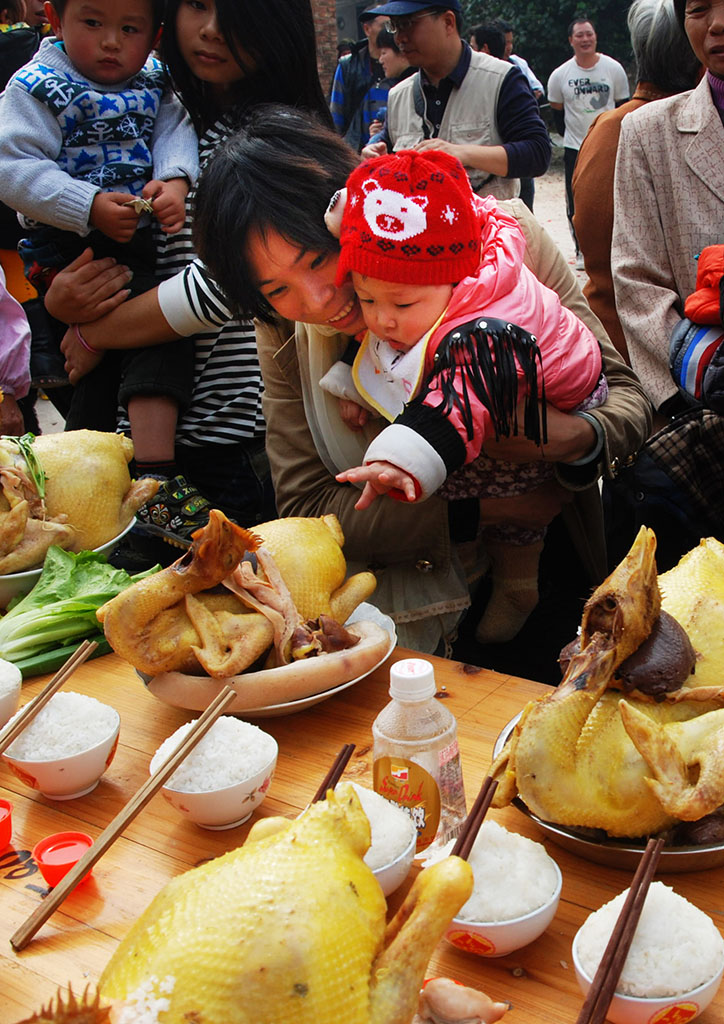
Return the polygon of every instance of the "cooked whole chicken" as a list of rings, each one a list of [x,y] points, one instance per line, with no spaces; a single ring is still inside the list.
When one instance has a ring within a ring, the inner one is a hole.
[[[158,490],[158,481],[147,478],[132,482],[127,468],[134,451],[131,439],[119,434],[80,430],[38,436],[29,448],[45,475],[45,493],[40,495],[25,457],[11,439],[0,440],[0,487],[0,573],[18,572],[41,565],[48,549],[53,543],[73,552],[96,548],[112,539],[126,527],[136,512]]]
[[[243,846],[172,879],[150,905],[115,951],[99,981],[100,1003],[113,1006],[112,1020],[119,1022],[142,1020],[164,1024],[339,1024],[411,1024],[428,960],[447,925],[472,892],[473,878],[468,863],[451,856],[419,874],[397,916],[386,926],[386,903],[378,883],[362,858],[370,843],[370,825],[352,785],[342,784],[297,819],[260,819]]]
[[[304,621],[326,614],[341,623],[374,589],[376,581],[373,573],[359,573],[345,580],[346,563],[342,551],[343,535],[335,516],[312,519],[291,518],[265,523],[251,531],[236,526],[217,510],[211,511],[208,525],[195,533],[191,550],[163,571],[136,583],[101,608],[97,613],[112,648],[138,669],[151,675],[173,671],[192,673],[205,672],[218,679],[240,674],[272,647],[274,658],[270,667],[309,655],[309,645],[316,643]],[[212,593],[214,588],[223,583],[224,593]]]
[[[564,825],[603,829],[612,836],[637,837],[661,831],[678,821],[697,821],[724,803],[724,645],[724,546],[708,539],[661,578],[661,598],[655,564],[655,536],[643,528],[625,560],[597,590],[586,605],[581,632],[582,649],[572,657],[562,683],[551,694],[526,706],[509,742],[490,769],[499,782],[493,803],[502,807],[518,794],[533,813],[545,820]],[[645,642],[653,627],[652,612],[660,603],[684,624],[696,654],[696,672],[674,690],[651,697],[637,691],[623,699],[616,672],[628,656]]]

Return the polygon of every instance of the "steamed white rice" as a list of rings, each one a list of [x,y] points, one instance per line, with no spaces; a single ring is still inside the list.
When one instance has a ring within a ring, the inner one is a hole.
[[[542,845],[518,834],[511,833],[490,819],[482,824],[468,860],[474,875],[474,887],[472,895],[455,917],[463,920],[488,923],[512,920],[530,913],[547,903],[556,891],[558,880],[555,864]]]
[[[374,791],[353,783],[355,789],[371,826],[371,845],[364,857],[364,861],[373,871],[391,863],[407,849],[416,835],[416,828],[410,816],[398,806]]]
[[[274,738],[256,726],[230,716],[222,716],[213,725],[209,731],[186,757],[167,782],[166,787],[179,792],[207,792],[225,788],[245,781],[263,770],[277,754],[277,745]],[[151,775],[160,769],[195,724],[195,719],[179,728],[160,745],[150,763]]]
[[[14,664],[3,659],[0,659],[0,698],[20,692],[22,680],[22,676],[19,668]]]
[[[5,752],[12,757],[28,761],[48,761],[66,757],[88,750],[109,737],[118,726],[118,714],[114,709],[92,697],[70,691],[55,694]],[[12,722],[20,712],[13,716]]]
[[[711,919],[702,911],[665,884],[657,881],[650,885],[632,944],[620,977],[617,992],[624,995],[654,998],[664,998],[688,992],[711,980],[724,965],[724,940]],[[628,892],[627,889],[589,916],[576,937],[576,951],[583,970],[590,978],[594,976]]]

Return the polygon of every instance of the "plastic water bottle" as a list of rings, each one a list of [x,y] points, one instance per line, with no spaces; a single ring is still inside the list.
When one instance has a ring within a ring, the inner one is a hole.
[[[458,835],[466,816],[464,788],[457,737],[457,723],[451,712],[435,696],[436,688],[432,663],[421,659],[406,659],[393,665],[390,671],[390,701],[378,715],[373,724],[373,771],[375,791],[400,806],[409,813],[416,825],[418,834],[416,853],[428,855]]]

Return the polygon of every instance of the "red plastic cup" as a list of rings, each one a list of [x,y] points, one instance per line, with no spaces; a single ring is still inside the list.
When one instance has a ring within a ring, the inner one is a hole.
[[[5,799],[0,799],[0,851],[10,844],[12,836],[12,803]]]
[[[45,837],[36,844],[32,852],[34,858],[45,881],[52,887],[56,886],[61,880],[81,858],[93,844],[92,837],[82,832],[69,831],[53,834]],[[86,880],[90,875],[90,870],[82,881]]]

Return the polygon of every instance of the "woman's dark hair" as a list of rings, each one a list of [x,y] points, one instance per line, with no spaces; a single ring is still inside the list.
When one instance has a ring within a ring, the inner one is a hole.
[[[217,20],[225,41],[245,75],[231,90],[232,117],[238,117],[247,107],[266,102],[292,105],[313,112],[331,125],[331,115],[318,77],[315,30],[310,0],[215,0]],[[222,112],[214,102],[206,85],[193,75],[181,56],[176,31],[177,12],[185,0],[168,0],[160,49],[162,59],[168,68],[175,91],[188,111],[197,130],[201,132],[220,117]]]
[[[25,16],[25,7],[24,0],[6,0],[0,6],[0,11],[6,11],[10,20],[9,24],[18,23],[22,22]]]
[[[307,114],[288,107],[261,105],[252,111],[235,134],[219,147],[201,175],[196,194],[193,221],[193,238],[196,251],[211,272],[237,315],[253,315],[269,322],[274,311],[260,293],[247,264],[245,252],[251,233],[277,232],[289,242],[311,252],[334,252],[339,245],[324,225],[324,215],[332,195],[343,186],[360,158],[335,132]]]
[[[400,51],[393,34],[385,29],[383,29],[378,33],[376,44],[378,50],[385,48],[388,48],[400,54]]]
[[[153,32],[157,32],[160,27],[164,16],[165,0],[150,0]],[[57,13],[60,20],[62,20],[67,4],[67,0],[51,0],[52,5]]]
[[[691,47],[679,21],[675,7],[679,0],[634,0],[628,12],[627,21],[633,51],[637,67],[637,80],[651,82],[664,93],[674,94],[691,89],[696,85],[700,64]]]

